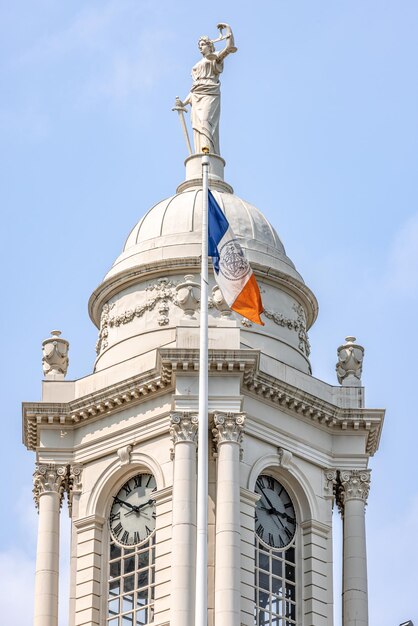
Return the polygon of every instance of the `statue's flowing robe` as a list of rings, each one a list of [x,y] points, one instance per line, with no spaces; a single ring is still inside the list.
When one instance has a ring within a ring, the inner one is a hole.
[[[203,147],[208,147],[210,152],[214,154],[220,154],[219,141],[220,97],[220,88],[219,75],[223,69],[223,62],[216,59],[208,59],[204,56],[192,69],[193,84],[191,90],[192,101],[191,102],[191,120],[194,133],[194,141],[195,153],[201,153]]]

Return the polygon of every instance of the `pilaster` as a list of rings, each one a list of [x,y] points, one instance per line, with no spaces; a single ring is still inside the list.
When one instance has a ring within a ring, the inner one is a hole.
[[[103,531],[105,519],[97,514],[74,521],[77,543],[75,605],[75,626],[99,626],[101,609],[102,559],[102,553],[104,549]],[[107,555],[105,550],[105,559]]]

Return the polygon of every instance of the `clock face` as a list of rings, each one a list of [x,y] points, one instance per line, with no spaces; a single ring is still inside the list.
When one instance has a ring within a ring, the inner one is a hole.
[[[255,523],[257,535],[264,543],[273,548],[284,548],[293,540],[296,530],[296,520],[295,511],[291,499],[284,487],[276,480],[272,477],[267,475],[260,475],[256,481],[255,492],[261,496],[256,505],[255,518]]]
[[[156,491],[156,485],[155,478],[150,474],[138,474],[127,481],[122,487],[114,498],[109,517],[109,527],[114,540],[123,545],[127,546],[136,545],[142,541],[155,530],[156,512],[155,501],[152,494]]]

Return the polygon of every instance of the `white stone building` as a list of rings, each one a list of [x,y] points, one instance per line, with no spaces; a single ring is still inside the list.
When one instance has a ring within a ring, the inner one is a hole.
[[[44,373],[42,401],[23,405],[24,443],[36,453],[35,496],[39,511],[35,614],[35,626],[58,626],[58,559],[60,508],[66,497],[72,518],[69,626],[192,626],[194,618],[196,519],[196,467],[198,391],[201,210],[201,160],[198,154],[186,160],[186,178],[173,197],[157,202],[130,232],[122,252],[89,300],[90,317],[99,329],[96,360],[91,375],[77,380],[66,380],[68,343],[56,332],[44,342]],[[258,209],[238,197],[224,180],[222,158],[211,155],[210,186],[248,256],[263,295],[265,327],[259,327],[230,313],[211,277],[209,309],[209,513],[208,622],[210,626],[330,626],[333,622],[332,510],[336,501],[343,519],[343,626],[368,625],[365,537],[365,507],[371,478],[367,463],[378,447],[384,411],[365,408],[361,374],[363,350],[351,337],[340,347],[337,369],[339,385],[333,386],[311,376],[308,333],[317,316],[317,301],[290,260],[274,228]]]

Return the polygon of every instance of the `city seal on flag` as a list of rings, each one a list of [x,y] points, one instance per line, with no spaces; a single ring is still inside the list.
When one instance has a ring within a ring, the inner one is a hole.
[[[235,239],[225,243],[221,248],[219,252],[220,254],[219,269],[226,279],[238,281],[243,279],[251,270],[250,266],[246,258],[243,250],[238,241]]]
[[[215,279],[228,306],[234,311],[257,324],[265,325],[260,316],[264,310],[258,285],[250,265],[241,246],[233,232],[225,215],[209,189],[208,194],[208,254],[212,257]]]

